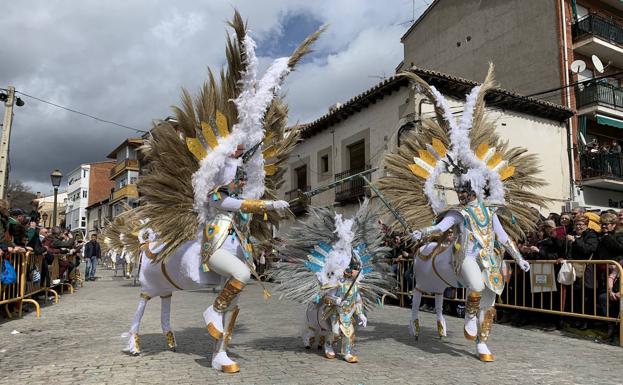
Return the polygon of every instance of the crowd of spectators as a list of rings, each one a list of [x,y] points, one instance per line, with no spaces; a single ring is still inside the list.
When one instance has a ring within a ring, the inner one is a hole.
[[[54,260],[58,259],[59,275],[63,282],[75,285],[75,277],[72,273],[80,263],[81,257],[82,241],[77,239],[67,230],[56,227],[44,227],[39,225],[37,216],[28,215],[20,208],[9,209],[9,203],[5,200],[0,199],[0,253],[0,258],[8,260],[10,253],[21,252],[30,252],[27,267],[27,281],[32,284],[49,287],[60,282],[52,282],[50,267]]]
[[[619,270],[614,264],[572,264],[574,260],[596,260],[616,261],[623,265],[623,210],[587,211],[582,208],[577,208],[570,212],[552,213],[547,217],[540,216],[537,224],[538,230],[530,234],[518,245],[523,257],[530,261],[542,260],[552,261],[554,268],[555,292],[544,295],[532,295],[530,273],[514,272],[519,279],[509,279],[507,289],[509,295],[503,294],[501,299],[507,301],[512,305],[548,309],[598,316],[618,317],[621,289]],[[569,318],[555,315],[504,309],[499,316],[500,322],[511,322],[518,326],[529,322],[537,323],[548,329],[570,327],[581,330],[589,329],[603,331],[602,339],[613,342],[617,337],[617,325],[613,322],[586,321],[583,317]],[[385,236],[385,244],[392,249],[391,256],[388,261],[397,279],[402,282],[402,292],[408,292],[413,286],[412,264],[414,252],[409,244],[409,238],[383,225]],[[576,276],[575,281],[560,283],[559,272],[565,264],[573,268]],[[398,273],[400,264],[405,267],[401,277]],[[454,289],[448,289],[447,297],[451,293],[455,293]]]
[[[585,175],[589,177],[606,174],[609,175],[621,176],[623,169],[622,165],[623,161],[622,150],[621,146],[617,140],[613,140],[612,142],[604,142],[600,144],[597,140],[593,140],[583,147],[584,152],[581,158],[582,166],[582,170]]]

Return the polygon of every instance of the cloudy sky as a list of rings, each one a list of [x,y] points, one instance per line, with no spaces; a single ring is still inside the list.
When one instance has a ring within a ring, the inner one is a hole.
[[[219,69],[224,63],[225,23],[233,14],[235,6],[247,20],[263,63],[280,56],[287,56],[303,38],[323,24],[331,24],[317,44],[315,53],[306,59],[288,79],[283,90],[290,107],[289,123],[307,122],[321,116],[331,104],[348,99],[392,73],[402,58],[401,36],[407,29],[413,13],[413,0],[249,0],[243,1],[199,0],[105,0],[62,1],[58,0],[7,1],[0,16],[4,33],[0,34],[0,89],[12,84],[18,91],[105,119],[143,130],[149,129],[152,120],[170,115],[170,106],[178,103],[181,86],[194,92],[205,79],[208,67]],[[97,121],[19,95],[27,104],[15,109],[10,154],[12,180],[20,180],[36,191],[51,192],[49,173],[57,167],[66,175],[81,163],[100,161],[125,138],[138,135],[131,130]],[[432,0],[415,0],[415,13],[419,15]]]

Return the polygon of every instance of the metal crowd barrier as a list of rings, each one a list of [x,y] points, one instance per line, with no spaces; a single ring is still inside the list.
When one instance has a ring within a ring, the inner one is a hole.
[[[16,274],[16,282],[10,285],[3,285],[0,281],[0,305],[4,305],[5,311],[8,318],[12,318],[16,309],[21,317],[22,303],[25,285],[27,269],[27,258],[28,254],[16,253],[11,253],[7,258],[3,255],[1,258],[3,264],[6,258],[9,262],[15,270]],[[15,303],[17,307],[12,312],[9,308],[9,304]]]
[[[39,293],[44,293],[46,304],[50,293],[54,295],[54,303],[59,303],[59,292],[54,288],[60,288],[61,295],[66,287],[70,293],[74,292],[73,286],[69,283],[63,282],[63,278],[60,274],[60,269],[59,262],[61,258],[69,258],[69,256],[61,255],[55,256],[52,264],[44,268],[42,264],[46,263],[44,257],[27,252],[28,253],[13,253],[9,254],[8,259],[16,272],[16,283],[9,285],[2,285],[0,282],[0,306],[3,305],[8,318],[13,318],[13,314],[17,312],[20,318],[23,313],[23,304],[32,304],[35,308],[37,318],[39,318],[41,313],[40,305],[33,297]],[[37,269],[41,275],[40,281],[36,283],[32,281],[31,272],[33,268]],[[75,267],[70,278],[82,283],[79,270]],[[12,310],[8,309],[10,303],[15,303],[16,307]],[[49,279],[43,274],[47,271],[49,275]]]
[[[36,284],[30,279],[26,278],[24,292],[22,301],[28,303],[32,304],[35,308],[37,318],[40,318],[40,306],[38,302],[31,297],[39,293],[44,292],[47,299],[48,292],[52,291],[58,299],[58,295],[54,290],[50,289],[45,285],[46,279],[42,274],[47,270],[43,269],[44,257],[41,255],[34,255],[30,252],[27,258],[28,262],[26,272],[27,276],[34,267],[40,272],[40,281]]]
[[[53,263],[49,266],[50,276],[50,288],[60,288],[60,294],[64,294],[65,288],[68,288],[69,293],[73,294],[75,288],[69,283],[64,282],[63,277],[60,272],[60,261],[69,259],[72,256],[59,254],[60,255],[54,255]],[[58,303],[58,293],[55,296],[55,303]],[[75,273],[76,269],[75,267],[72,273]],[[46,300],[47,302],[47,295]]]
[[[609,299],[613,289],[607,285],[608,275],[612,272],[618,273],[619,287],[619,293],[623,294],[623,267],[615,260],[566,260],[574,266],[574,271],[583,273],[577,275],[573,285],[564,285],[558,282],[557,278],[560,265],[554,260],[530,260],[531,270],[526,273],[516,268],[514,260],[505,260],[513,270],[511,276],[506,279],[504,292],[499,297],[495,307],[535,312],[584,319],[619,323],[619,345],[623,347],[623,295],[616,301]],[[397,274],[399,284],[394,293],[399,299],[399,306],[405,306],[405,297],[412,295],[413,281],[405,279],[405,272],[413,269],[413,259],[405,259],[398,263]],[[465,288],[459,288],[453,290],[454,296],[445,300],[464,302],[467,294]],[[600,305],[605,299],[605,310],[600,309]],[[430,294],[423,297],[433,298]]]

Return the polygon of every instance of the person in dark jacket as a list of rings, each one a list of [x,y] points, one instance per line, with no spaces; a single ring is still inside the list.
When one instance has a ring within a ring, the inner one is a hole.
[[[570,250],[570,254],[567,258],[574,260],[589,260],[597,250],[599,243],[598,233],[588,227],[589,219],[584,215],[578,214],[574,219],[574,234],[567,235],[568,250]]]
[[[589,228],[589,218],[582,214],[577,214],[574,218],[574,235],[567,235],[567,241],[569,253],[568,259],[575,260],[588,260],[593,259],[599,245],[599,238],[597,233],[593,230]],[[584,304],[584,310],[592,309],[592,300],[593,296],[590,292],[591,289],[589,280],[578,278],[574,285],[574,310],[577,314],[582,312],[582,304]],[[584,273],[584,277],[590,276],[592,281],[592,270],[591,265],[587,265]],[[583,329],[587,329],[587,325],[586,321],[576,322],[576,327]],[[582,284],[588,289],[583,291]]]
[[[542,239],[537,243],[536,247],[538,250],[538,259],[545,260],[558,260],[560,256],[564,255],[565,247],[564,240],[556,238],[556,223],[552,220],[545,220],[542,229],[543,235]]]
[[[66,235],[61,235],[61,229],[58,227],[52,227],[51,246],[49,251],[56,255],[59,254],[69,254],[70,250],[74,245],[75,241],[73,237],[68,231]],[[66,256],[64,255],[59,258],[59,277],[62,277],[66,270],[67,272],[67,277],[69,277],[75,266],[72,262],[68,261]]]
[[[623,255],[623,232],[618,227],[618,221],[617,214],[606,212],[600,218],[602,233],[599,246],[595,254],[595,259],[620,261]],[[609,300],[613,302],[618,302],[617,290],[614,286],[617,277],[618,269],[613,269],[614,265],[597,265],[596,269],[597,285],[596,289],[598,298],[599,315],[606,316],[608,306],[617,313],[608,312],[611,314],[618,314],[618,311],[613,304],[609,304]],[[608,333],[605,339],[609,340],[613,337],[615,324],[609,321],[608,326]],[[615,279],[612,279],[612,272],[615,272]]]
[[[10,211],[11,215],[9,219],[9,233],[12,238],[15,245],[21,247],[26,247],[27,239],[26,232],[26,228],[23,223],[25,219],[25,214],[21,209],[17,208]]]
[[[85,280],[89,280],[94,281],[96,268],[98,261],[101,257],[101,249],[100,245],[97,241],[97,235],[93,234],[90,241],[85,245],[84,254],[84,258],[86,262]]]

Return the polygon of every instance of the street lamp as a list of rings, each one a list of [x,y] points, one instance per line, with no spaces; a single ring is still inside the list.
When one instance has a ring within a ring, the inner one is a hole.
[[[62,177],[62,173],[57,169],[53,171],[51,175],[50,174],[52,184],[54,188],[54,203],[53,210],[52,227],[56,227],[57,211],[57,197],[58,189],[61,183]]]
[[[44,212],[41,217],[42,217],[43,221],[43,227],[47,227],[47,222],[48,216],[47,212]]]

